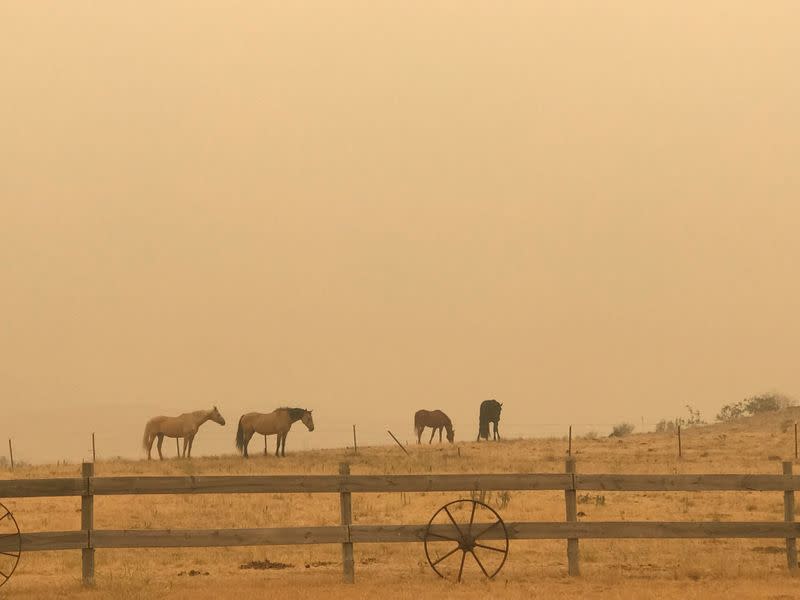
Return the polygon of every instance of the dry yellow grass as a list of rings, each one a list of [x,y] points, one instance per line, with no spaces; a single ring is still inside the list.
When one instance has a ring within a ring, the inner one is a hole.
[[[582,577],[574,581],[566,577],[566,553],[564,541],[512,541],[507,565],[493,582],[473,578],[458,587],[442,581],[430,571],[419,544],[356,544],[356,586],[342,585],[339,546],[317,546],[97,551],[97,587],[84,591],[80,585],[80,552],[26,553],[14,578],[0,592],[0,596],[23,598],[77,597],[82,598],[260,598],[265,596],[366,598],[390,594],[394,598],[439,597],[477,598],[490,594],[511,598],[593,596],[608,598],[679,597],[789,598],[797,596],[797,581],[788,576],[782,540],[651,540],[581,541]],[[247,461],[232,456],[191,460],[98,462],[97,475],[337,473],[339,461],[349,460],[353,473],[564,472],[565,440],[539,439],[481,443],[460,443],[460,457],[455,446],[413,446],[408,458],[395,447],[362,448],[357,458],[343,449],[293,453],[284,459],[258,457]],[[623,439],[576,439],[574,446],[580,472],[657,473],[780,473],[780,461],[793,457],[792,428],[786,426],[798,416],[794,410],[728,425],[697,428],[684,431],[684,459],[677,460],[675,436],[655,434],[633,435]],[[325,525],[338,523],[338,498],[332,494],[98,497],[94,503],[97,528],[208,528]],[[604,504],[592,492],[579,506],[586,520],[782,520],[782,493],[648,493],[603,493]],[[456,493],[384,494],[353,495],[355,523],[394,524],[424,523],[444,502],[460,496]],[[23,499],[7,501],[24,531],[79,529],[79,499],[63,499]],[[563,492],[512,492],[500,514],[508,521],[563,520]],[[80,465],[46,465],[17,470],[15,477],[76,476]],[[294,565],[284,570],[240,570],[239,564],[265,558]],[[489,493],[487,502],[500,505],[500,493]],[[180,575],[191,570],[210,574],[196,576]]]

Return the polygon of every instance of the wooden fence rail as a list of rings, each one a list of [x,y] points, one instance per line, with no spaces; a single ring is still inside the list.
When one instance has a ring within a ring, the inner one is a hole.
[[[22,551],[81,550],[83,582],[90,585],[94,579],[94,551],[99,548],[152,548],[316,544],[342,544],[344,581],[354,581],[353,543],[398,543],[421,542],[428,525],[358,525],[352,523],[351,493],[430,492],[509,490],[529,491],[560,490],[565,493],[566,522],[516,522],[506,523],[510,539],[567,539],[569,574],[579,575],[579,539],[712,538],[782,538],[786,540],[787,562],[792,571],[798,570],[796,538],[800,536],[800,524],[794,521],[794,492],[800,489],[800,477],[792,475],[792,462],[784,462],[782,475],[703,474],[699,475],[652,475],[576,474],[574,457],[569,456],[565,474],[350,475],[347,463],[341,464],[339,475],[284,476],[119,477],[95,477],[92,463],[84,464],[81,478],[0,480],[0,498],[63,496],[81,496],[81,531],[23,533]],[[99,495],[181,494],[202,494],[207,493],[338,493],[340,497],[341,526],[192,530],[98,530],[93,528],[94,514],[93,497]],[[632,491],[745,491],[784,492],[784,520],[772,522],[666,522],[659,521],[617,522],[578,522],[576,513],[575,499],[577,491]],[[0,537],[0,552],[11,550],[12,540]],[[499,532],[489,532],[486,539],[493,539]]]
[[[246,476],[106,477],[0,480],[0,498],[84,496],[88,490],[93,495],[190,494],[211,493],[337,493],[485,491],[544,491],[548,490],[603,491],[662,491],[666,492],[723,491],[774,491],[791,492],[800,490],[800,476],[719,474],[679,475],[659,475],[575,474],[574,478],[568,474],[443,474],[439,475],[370,475]]]

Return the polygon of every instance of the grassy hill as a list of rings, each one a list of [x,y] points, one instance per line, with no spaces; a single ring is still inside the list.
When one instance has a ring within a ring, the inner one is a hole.
[[[564,541],[513,541],[507,565],[494,582],[473,579],[456,590],[432,574],[419,544],[364,544],[356,546],[356,587],[340,584],[340,548],[333,546],[136,550],[101,550],[97,552],[97,589],[89,592],[79,589],[79,552],[33,553],[25,555],[19,570],[3,591],[20,598],[51,597],[56,594],[104,598],[166,597],[170,598],[261,597],[267,592],[292,597],[375,597],[390,585],[393,597],[445,596],[476,597],[489,593],[522,598],[534,593],[552,598],[610,592],[613,597],[708,597],[726,592],[731,597],[755,597],[793,592],[794,584],[787,574],[780,540],[637,540],[581,541],[583,577],[577,581],[565,578],[566,551]],[[349,461],[353,473],[564,472],[566,439],[527,439],[448,445],[412,445],[408,457],[395,446],[360,448],[357,457],[347,448],[292,453],[284,459],[260,456],[247,460],[234,456],[159,461],[102,461],[95,466],[97,475],[240,474],[337,473],[339,461]],[[616,438],[573,439],[578,471],[629,473],[780,473],[780,460],[794,457],[793,423],[800,415],[796,408],[727,423],[693,427],[683,431],[684,458],[678,459],[675,435],[648,433]],[[264,527],[337,524],[340,515],[336,495],[232,495],[97,497],[94,508],[97,528],[201,528]],[[578,506],[584,520],[781,520],[783,515],[782,494],[745,492],[665,493],[584,493]],[[439,506],[464,494],[451,493],[387,494],[354,495],[354,522],[365,524],[410,524],[426,522]],[[78,499],[12,499],[6,502],[25,531],[79,529]],[[494,492],[485,497],[508,521],[544,521],[564,519],[563,492]],[[79,464],[29,466],[0,477],[76,476]],[[292,565],[282,570],[241,570],[240,565],[267,559]]]

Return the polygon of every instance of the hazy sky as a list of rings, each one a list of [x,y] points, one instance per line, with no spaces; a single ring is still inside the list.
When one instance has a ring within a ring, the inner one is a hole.
[[[441,407],[454,418],[457,439],[474,439],[479,401],[490,397],[505,402],[501,431],[511,435],[561,435],[568,424],[605,433],[617,420],[645,424],[684,413],[687,402],[712,418],[721,404],[770,389],[800,396],[798,281],[800,217],[800,4],[793,2],[343,2],[36,2],[0,0],[0,437],[14,437],[17,455],[32,460],[84,457],[90,431],[97,431],[103,453],[136,456],[146,418],[218,405],[229,426],[207,425],[194,446],[198,453],[233,451],[234,427],[240,413],[288,404],[315,408],[316,432],[293,431],[287,446],[346,445],[354,422],[364,443],[385,443],[387,426],[409,441],[414,410]]]

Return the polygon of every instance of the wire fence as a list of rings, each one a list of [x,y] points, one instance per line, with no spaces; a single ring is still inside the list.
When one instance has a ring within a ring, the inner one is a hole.
[[[18,429],[10,440],[13,445],[13,457],[17,467],[26,464],[112,460],[116,458],[134,459],[146,456],[142,446],[143,422],[119,427],[113,431],[99,429],[93,432],[80,427],[66,427],[45,435],[39,430]],[[408,421],[396,419],[388,422],[345,423],[341,422],[329,423],[317,418],[315,432],[308,432],[300,422],[294,425],[287,439],[288,452],[330,448],[353,448],[353,424],[356,428],[359,447],[380,446],[392,443],[387,433],[388,428],[405,444],[413,444],[417,441]],[[546,438],[567,439],[571,426],[573,439],[609,435],[613,427],[621,422],[580,422],[576,423],[522,422],[500,419],[500,434],[507,439],[530,438]],[[194,456],[228,455],[237,453],[234,441],[236,428],[230,422],[223,428],[211,422],[203,425],[196,437],[192,450]],[[456,441],[474,441],[477,436],[477,420],[466,427],[456,428]],[[653,431],[659,422],[641,419],[637,422],[629,421],[638,432]],[[250,454],[264,453],[264,437],[256,434],[250,442]],[[162,448],[165,458],[177,456],[175,439],[165,438]],[[275,436],[269,436],[266,445],[269,454],[275,451]],[[0,466],[10,465],[10,456],[0,458]],[[430,437],[430,430],[425,431],[423,443]]]

